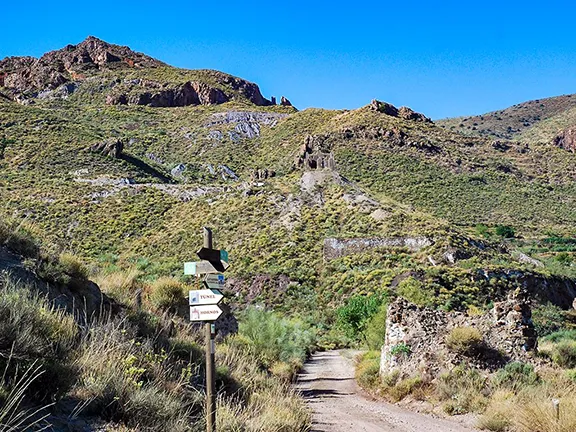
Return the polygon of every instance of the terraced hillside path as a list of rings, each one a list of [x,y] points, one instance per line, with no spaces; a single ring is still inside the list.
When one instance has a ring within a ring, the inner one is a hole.
[[[352,360],[344,357],[340,351],[328,351],[315,354],[305,366],[297,382],[297,388],[304,396],[313,412],[312,432],[472,432],[476,430],[455,422],[412,412],[397,406],[378,401],[369,400],[358,386],[354,378],[354,365]]]

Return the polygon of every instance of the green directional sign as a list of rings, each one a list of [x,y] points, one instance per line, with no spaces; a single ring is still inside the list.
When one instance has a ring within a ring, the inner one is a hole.
[[[220,250],[220,260],[227,263],[229,262],[228,253],[226,250]]]

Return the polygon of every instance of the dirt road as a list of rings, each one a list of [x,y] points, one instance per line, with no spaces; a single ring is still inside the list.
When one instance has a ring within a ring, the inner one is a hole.
[[[357,385],[354,378],[354,366],[352,360],[343,357],[339,351],[330,351],[315,354],[305,366],[299,378],[297,386],[307,400],[313,412],[313,423],[312,432],[471,432],[475,430],[452,421],[440,419],[408,411],[400,407],[382,402],[369,400]]]

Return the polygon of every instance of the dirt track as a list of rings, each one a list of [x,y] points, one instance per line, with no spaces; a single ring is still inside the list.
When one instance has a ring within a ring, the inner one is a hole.
[[[313,423],[312,432],[470,432],[475,431],[458,423],[408,411],[395,405],[370,400],[364,396],[354,379],[354,366],[352,361],[342,356],[339,351],[330,351],[315,354],[305,366],[299,378],[297,386],[307,400],[313,412]]]

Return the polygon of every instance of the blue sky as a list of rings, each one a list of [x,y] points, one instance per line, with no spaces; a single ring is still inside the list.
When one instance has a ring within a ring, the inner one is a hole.
[[[572,24],[576,11],[576,2],[497,1],[469,2],[396,1],[322,2],[222,1],[214,2],[145,1],[49,2],[32,0],[25,2],[5,2],[0,13],[0,58],[11,55],[39,55],[93,35],[112,43],[125,45],[179,67],[218,69],[258,83],[264,95],[287,96],[297,107],[356,108],[375,98],[399,105],[407,105],[434,118],[483,113],[527,100],[576,92],[576,36]]]

